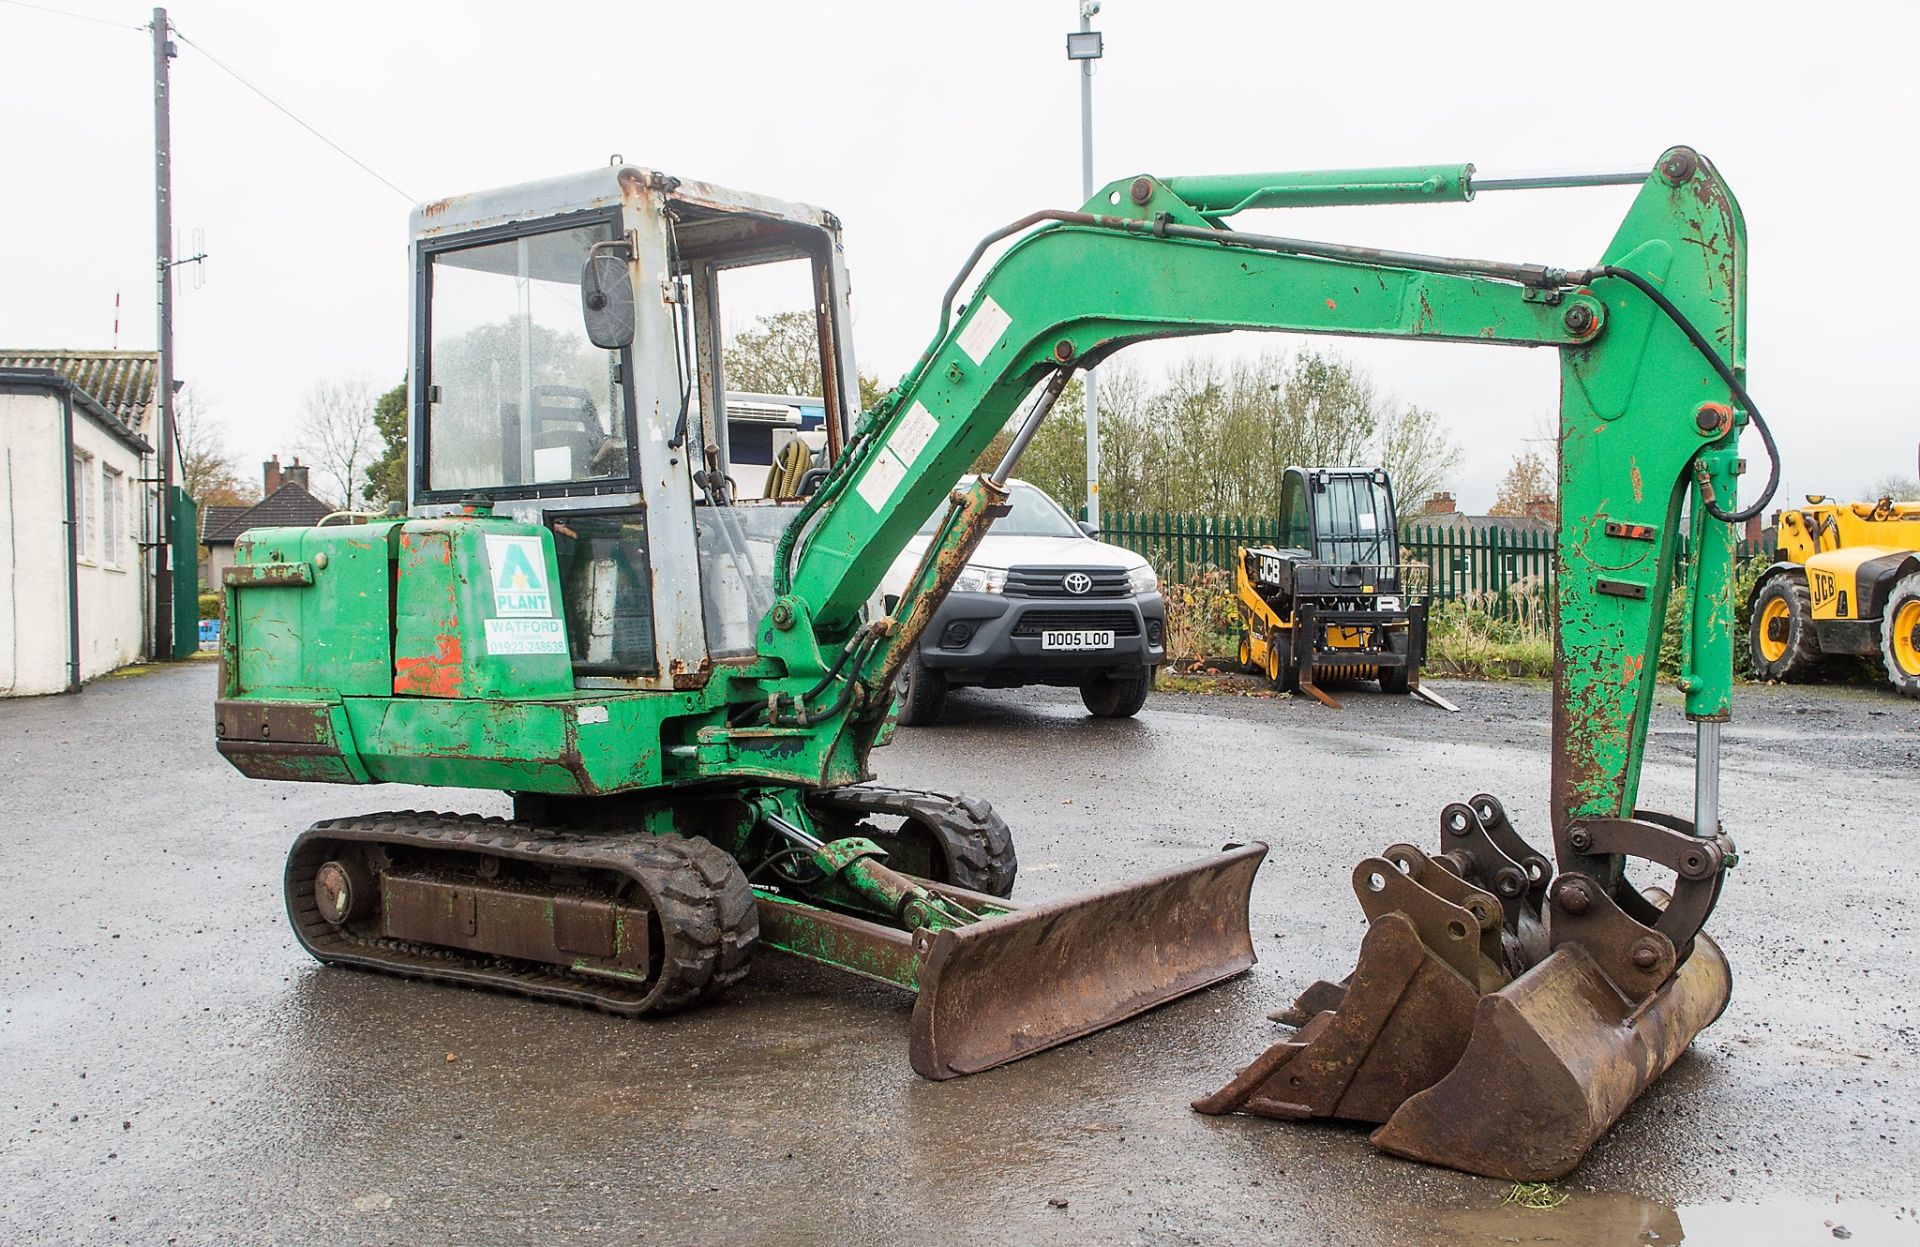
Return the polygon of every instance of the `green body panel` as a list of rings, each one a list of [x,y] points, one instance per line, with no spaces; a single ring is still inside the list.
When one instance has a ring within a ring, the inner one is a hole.
[[[814,787],[836,786],[868,777],[853,733],[792,728],[727,728],[728,707],[765,696],[759,685],[779,667],[763,662],[719,666],[703,686],[682,691],[576,688],[568,652],[552,537],[544,527],[485,514],[326,528],[255,529],[237,544],[236,567],[229,577],[224,698],[335,706],[340,715],[328,738],[352,761],[338,766],[306,755],[298,762],[312,777],[573,795],[602,795],[676,785],[759,778]],[[548,591],[548,613],[501,616],[500,607],[537,612],[537,596],[499,600],[492,550],[533,550]],[[553,653],[491,653],[487,625],[504,621],[519,629],[526,620],[551,633]],[[802,690],[800,677],[770,681]]]
[[[552,539],[542,526],[488,516],[467,516],[409,522],[398,529],[395,555],[394,692],[433,699],[570,697],[574,688]]]
[[[297,700],[312,694],[325,699],[392,692],[390,535],[399,525],[390,522],[360,526],[250,530],[236,541],[235,567],[227,573],[224,648],[227,658],[227,696],[281,697]]]

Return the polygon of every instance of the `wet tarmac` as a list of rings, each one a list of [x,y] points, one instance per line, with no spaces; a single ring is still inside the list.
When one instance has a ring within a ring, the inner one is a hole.
[[[1310,980],[1347,971],[1364,925],[1347,885],[1352,861],[1396,840],[1431,841],[1441,805],[1485,789],[1503,797],[1522,831],[1544,841],[1547,723],[1542,688],[1442,684],[1462,715],[1356,692],[1341,713],[1293,700],[1160,694],[1137,721],[1090,721],[1072,696],[1040,691],[956,695],[943,726],[905,731],[874,762],[885,781],[965,790],[993,799],[1016,829],[1022,866],[1016,897],[1041,900],[1181,861],[1251,835],[1274,844],[1253,896],[1260,966],[1242,978],[1087,1040],[991,1073],[933,1085],[907,1069],[907,996],[768,954],[721,1006],[653,1023],[317,966],[293,944],[278,897],[281,859],[295,830],[320,817],[403,807],[505,812],[492,793],[258,784],[231,772],[210,747],[211,668],[199,665],[94,684],[83,695],[0,704],[0,786],[10,818],[0,837],[0,1243],[1407,1243],[1920,1243],[1920,962],[1912,897],[1920,891],[1920,707],[1871,690],[1744,689],[1725,743],[1724,819],[1744,852],[1712,926],[1735,969],[1732,1007],[1559,1187],[1567,1202],[1547,1212],[1500,1206],[1507,1186],[1380,1156],[1357,1127],[1198,1117],[1185,1106],[1284,1032],[1264,1017]],[[1684,813],[1691,802],[1689,725],[1661,708],[1642,803]]]

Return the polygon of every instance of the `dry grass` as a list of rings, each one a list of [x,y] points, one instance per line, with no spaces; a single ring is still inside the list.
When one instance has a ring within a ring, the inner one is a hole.
[[[1496,615],[1470,600],[1437,604],[1430,610],[1427,667],[1429,674],[1484,678],[1543,678],[1552,674],[1553,648],[1544,611],[1534,597],[1514,599],[1515,618]]]

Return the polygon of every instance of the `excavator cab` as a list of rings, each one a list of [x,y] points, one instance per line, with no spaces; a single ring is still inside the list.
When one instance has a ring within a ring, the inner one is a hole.
[[[770,605],[771,548],[793,512],[740,494],[732,453],[742,441],[749,488],[763,493],[768,456],[754,435],[771,421],[800,427],[799,414],[771,397],[729,395],[720,298],[739,293],[751,307],[774,306],[809,371],[825,460],[844,443],[855,373],[845,333],[847,278],[836,220],[818,209],[616,166],[590,174],[430,203],[415,214],[416,333],[410,397],[413,415],[412,514],[449,516],[477,506],[552,532],[574,671],[584,684],[669,688],[726,659],[750,653],[753,629]],[[670,579],[653,575],[655,565],[678,568]]]

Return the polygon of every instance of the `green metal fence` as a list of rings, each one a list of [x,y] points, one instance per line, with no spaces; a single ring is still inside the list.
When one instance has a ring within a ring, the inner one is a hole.
[[[1422,524],[1415,522],[1401,526],[1401,563],[1425,563],[1431,570],[1434,596],[1442,601],[1465,600],[1509,618],[1537,608],[1553,581],[1554,533],[1545,530]],[[1239,517],[1160,512],[1110,512],[1103,515],[1102,539],[1138,552],[1152,562],[1164,580],[1183,583],[1211,569],[1229,569],[1237,547],[1277,543],[1279,521],[1270,517]],[[1742,541],[1736,555],[1742,561],[1763,554],[1760,544]]]

